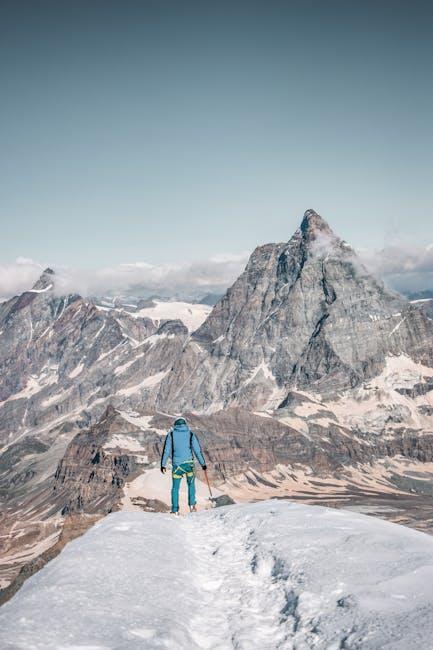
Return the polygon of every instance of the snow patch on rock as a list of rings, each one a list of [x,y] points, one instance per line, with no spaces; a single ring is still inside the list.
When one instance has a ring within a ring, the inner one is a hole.
[[[82,371],[84,367],[84,363],[82,362],[81,362],[69,373],[68,377],[72,379],[78,376]]]
[[[103,446],[106,449],[112,449],[119,448],[130,451],[143,451],[143,447],[139,440],[131,436],[123,434],[113,434],[111,437]]]
[[[166,435],[167,430],[157,428],[151,425],[151,422],[155,416],[151,415],[142,415],[135,411],[127,411],[119,410],[120,415],[127,421],[143,431],[150,431],[156,432],[162,435]]]
[[[116,395],[122,396],[131,395],[137,392],[143,388],[151,388],[159,384],[166,375],[168,374],[169,370],[163,371],[147,377],[139,383],[125,388],[118,391]]]

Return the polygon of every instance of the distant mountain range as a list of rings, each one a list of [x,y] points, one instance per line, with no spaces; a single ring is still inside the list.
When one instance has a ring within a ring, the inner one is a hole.
[[[55,273],[47,268],[33,288],[0,305],[0,492],[2,499],[1,522],[6,541],[0,567],[3,587],[14,580],[23,565],[28,573],[35,557],[49,556],[63,530],[72,536],[95,518],[118,508],[166,509],[168,490],[158,474],[157,464],[165,432],[176,414],[184,413],[203,441],[213,482],[236,500],[288,495],[313,498],[319,492],[337,498],[360,493],[411,496],[433,490],[433,322],[427,299],[414,297],[411,302],[388,290],[364,268],[351,247],[337,236],[317,213],[309,209],[289,242],[260,246],[253,252],[243,273],[212,308],[216,296],[209,296],[201,303],[118,297],[92,298],[57,294]]]

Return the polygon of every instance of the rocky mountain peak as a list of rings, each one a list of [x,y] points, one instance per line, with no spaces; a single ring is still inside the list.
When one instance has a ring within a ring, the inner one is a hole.
[[[106,408],[101,417],[95,424],[94,431],[104,435],[108,435],[113,428],[118,429],[119,425],[126,424],[120,413],[112,404],[108,404]]]
[[[305,212],[301,223],[299,229],[295,235],[299,233],[305,245],[312,244],[313,246],[326,247],[338,245],[342,242],[340,239],[334,232],[326,221],[326,220],[313,210],[311,208]]]
[[[33,291],[47,290],[51,286],[53,286],[54,282],[54,277],[55,273],[51,268],[47,267],[43,272],[32,288]]]
[[[332,396],[338,391],[347,390],[380,373],[385,366],[387,357],[403,353],[419,362],[431,364],[431,322],[418,314],[408,313],[406,302],[388,291],[360,265],[352,248],[335,234],[324,219],[313,210],[307,210],[300,225],[287,244],[269,244],[256,248],[244,271],[197,331],[172,370],[163,381],[159,398],[163,409],[168,401],[178,410],[189,408],[199,410],[234,404],[261,409],[276,408],[293,387]]]
[[[308,228],[312,228],[322,230],[331,230],[327,222],[324,218],[319,215],[316,211],[311,208],[307,209],[309,210],[305,210],[301,225],[301,229],[305,230]]]
[[[302,232],[311,231],[323,231],[332,232],[331,228],[324,218],[312,209],[308,209],[304,213],[300,228],[301,228]]]

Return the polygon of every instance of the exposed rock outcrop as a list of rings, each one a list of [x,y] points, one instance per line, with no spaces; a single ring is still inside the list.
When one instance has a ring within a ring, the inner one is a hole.
[[[100,421],[88,430],[81,432],[72,440],[59,464],[54,477],[53,491],[56,499],[61,505],[63,515],[73,513],[107,513],[118,507],[125,481],[155,463],[158,457],[160,437],[155,433],[146,433],[124,419],[113,407],[109,406]]]

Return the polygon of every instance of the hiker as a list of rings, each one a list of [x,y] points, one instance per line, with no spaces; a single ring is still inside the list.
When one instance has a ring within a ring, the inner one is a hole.
[[[188,504],[192,513],[196,511],[195,479],[194,464],[194,454],[204,471],[207,469],[204,457],[198,440],[195,434],[189,428],[185,419],[182,417],[175,420],[173,427],[167,434],[165,441],[161,459],[161,472],[165,474],[168,458],[171,457],[172,463],[172,488],[171,492],[172,514],[178,515],[179,507],[179,490],[182,477],[186,476],[188,488]]]

